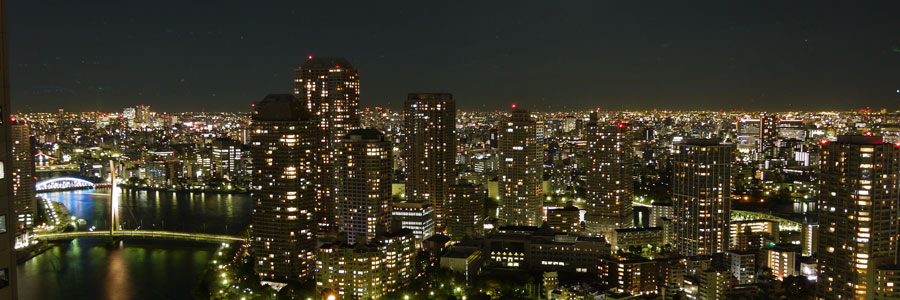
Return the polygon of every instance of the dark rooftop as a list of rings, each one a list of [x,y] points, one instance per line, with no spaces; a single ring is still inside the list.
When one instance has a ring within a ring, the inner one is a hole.
[[[303,103],[290,94],[270,94],[261,100],[253,104],[254,110],[252,116],[252,120],[265,121],[287,121],[310,120],[310,115],[305,108]]]
[[[337,67],[347,69],[355,69],[355,67],[346,59],[342,57],[314,57],[306,61],[302,66],[302,68],[307,69],[320,69],[324,68],[329,69]]]
[[[383,133],[378,130],[374,128],[362,128],[356,129],[350,131],[345,137],[345,139],[353,139],[354,136],[358,136],[362,139],[369,140],[378,140],[383,141],[385,137]]]

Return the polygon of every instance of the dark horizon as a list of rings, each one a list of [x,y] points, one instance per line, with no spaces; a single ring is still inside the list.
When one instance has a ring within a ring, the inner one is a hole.
[[[344,56],[361,71],[361,107],[387,107],[398,111],[409,92],[452,92],[461,110],[506,110],[512,102],[530,110],[547,111],[587,110],[599,107],[606,110],[701,110],[790,111],[805,110],[900,109],[900,18],[894,17],[900,3],[889,1],[825,5],[820,2],[774,3],[709,2],[691,7],[688,3],[583,2],[552,5],[541,2],[442,4],[409,2],[400,4],[366,3],[344,4],[279,2],[248,5],[235,1],[217,2],[214,8],[207,4],[166,1],[148,2],[10,1],[9,16],[12,111],[120,111],[124,107],[146,104],[158,111],[250,111],[250,104],[270,93],[290,93],[293,70],[309,56]]]

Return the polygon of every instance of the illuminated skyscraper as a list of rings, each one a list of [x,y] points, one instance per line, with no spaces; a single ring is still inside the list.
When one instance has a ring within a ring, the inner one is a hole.
[[[508,120],[501,122],[499,134],[499,153],[500,163],[498,184],[500,201],[499,216],[505,225],[517,225],[540,226],[542,219],[542,198],[541,200],[543,169],[543,150],[538,137],[538,124],[528,111],[514,108]]]
[[[438,232],[443,232],[446,222],[446,212],[447,192],[451,184],[455,183],[457,175],[456,170],[457,138],[455,133],[456,119],[456,106],[451,94],[445,93],[410,93],[404,104],[404,123],[405,148],[403,152],[407,166],[406,191],[407,199],[418,202],[426,202],[432,205],[435,211],[436,223]]]
[[[253,163],[252,190],[253,212],[251,218],[251,245],[255,260],[254,267],[261,280],[282,283],[308,280],[312,276],[316,243],[315,196],[315,151],[318,144],[318,131],[316,125],[303,105],[290,94],[273,94],[256,103],[251,119],[251,158]]]
[[[688,140],[676,146],[676,153],[673,160],[673,191],[675,239],[674,245],[685,256],[702,255],[709,255],[727,250],[729,233],[732,162],[734,153],[734,145],[723,145],[714,140]]]
[[[347,234],[347,239],[350,244],[369,242],[375,240],[376,234],[386,232],[391,226],[391,213],[392,165],[391,144],[379,130],[371,128],[351,130],[341,142],[336,159],[337,175],[335,192],[337,200],[336,206],[338,230]]]
[[[882,137],[862,136],[839,136],[836,142],[824,142],[821,151],[820,177],[818,248],[816,253],[818,257],[817,296],[822,299],[878,299],[874,293],[878,285],[876,274],[882,268],[889,270],[896,263],[898,242],[898,210],[900,206],[900,188],[897,183],[900,170],[900,145],[883,143]]]
[[[632,172],[633,164],[630,149],[632,140],[627,124],[622,123],[612,124],[605,124],[593,118],[585,130],[588,144],[587,154],[589,165],[587,172],[586,183],[587,197],[585,207],[585,221],[588,232],[595,234],[602,234],[608,238],[614,229],[631,227],[633,185]]]
[[[16,229],[14,198],[13,194],[11,177],[6,174],[6,166],[11,160],[12,148],[10,118],[10,97],[9,84],[7,20],[7,5],[5,0],[0,0],[0,68],[3,68],[0,72],[0,102],[0,232],[0,270],[0,299],[17,299],[16,263],[15,244],[15,238],[14,233]]]
[[[34,152],[28,125],[22,122],[14,121],[11,126],[12,140],[12,156],[10,172],[14,196],[16,217],[16,233],[17,239],[22,239],[22,235],[30,231],[34,224],[34,218],[36,214],[36,204]]]
[[[447,205],[447,233],[450,238],[456,240],[461,240],[466,237],[481,237],[484,225],[484,208],[486,195],[486,191],[482,185],[471,183],[460,179],[462,181],[450,186]]]
[[[326,229],[332,226],[335,215],[334,207],[335,203],[334,193],[334,161],[338,145],[346,134],[360,126],[358,111],[359,93],[359,71],[345,59],[337,57],[320,57],[314,58],[310,56],[307,62],[295,71],[294,86],[294,95],[303,102],[307,110],[312,114],[316,124],[321,131],[319,144],[317,149],[319,157],[317,167],[317,216],[320,228]]]

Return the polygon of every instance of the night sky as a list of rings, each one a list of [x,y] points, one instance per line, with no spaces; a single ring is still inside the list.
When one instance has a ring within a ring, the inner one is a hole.
[[[120,111],[123,106],[150,104],[155,111],[248,111],[251,103],[270,93],[290,93],[293,70],[309,56],[345,56],[361,71],[361,107],[387,106],[398,110],[408,92],[452,92],[461,109],[506,109],[511,102],[530,109],[557,111],[569,109],[732,109],[777,111],[807,109],[900,108],[900,1],[849,1],[826,5],[827,1],[571,1],[416,1],[405,3],[389,1],[166,1],[71,1],[17,0],[8,2],[10,59],[13,109],[23,111]]]

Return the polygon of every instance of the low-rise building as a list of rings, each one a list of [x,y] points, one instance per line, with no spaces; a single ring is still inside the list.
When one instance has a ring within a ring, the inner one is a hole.
[[[432,236],[435,232],[435,224],[434,209],[430,204],[419,202],[392,202],[392,218],[393,222],[399,223],[401,228],[412,230],[415,237],[417,246],[425,240]]]
[[[551,229],[565,233],[575,233],[579,232],[581,227],[580,220],[580,209],[569,203],[566,207],[549,209],[547,211],[546,221]]]
[[[414,236],[410,230],[402,230],[381,236],[369,244],[359,243],[352,245],[340,241],[324,244],[317,250],[316,261],[316,293],[321,294],[328,292],[336,294],[339,298],[376,299],[407,285],[413,276],[416,249]]]
[[[801,275],[799,271],[796,267],[797,263],[797,256],[798,254],[794,247],[776,247],[765,250],[765,260],[764,265],[772,270],[772,275],[780,281],[789,276]]]
[[[646,247],[649,245],[656,246],[660,246],[664,245],[663,231],[663,227],[645,227],[643,228],[630,228],[616,229],[610,237],[610,244],[619,249],[627,250],[633,247]]]
[[[756,251],[750,251],[730,250],[725,252],[725,255],[727,266],[739,284],[749,284],[754,282],[754,278],[756,271]]]
[[[580,236],[561,233],[554,231],[546,225],[540,228],[529,226],[511,226],[499,228],[498,233],[490,235],[485,238],[484,252],[488,258],[486,262],[486,267],[496,268],[521,269],[544,271],[557,271],[591,273],[596,273],[600,257],[611,253],[610,245],[603,238]]]
[[[779,243],[779,225],[777,221],[763,220],[745,220],[743,221],[732,221],[730,227],[730,235],[729,240],[731,244],[729,249],[745,250],[762,248],[766,242],[770,242]]]
[[[447,251],[440,259],[440,267],[463,274],[466,278],[468,280],[479,274],[483,264],[482,247],[464,246],[454,246],[447,250]]]

